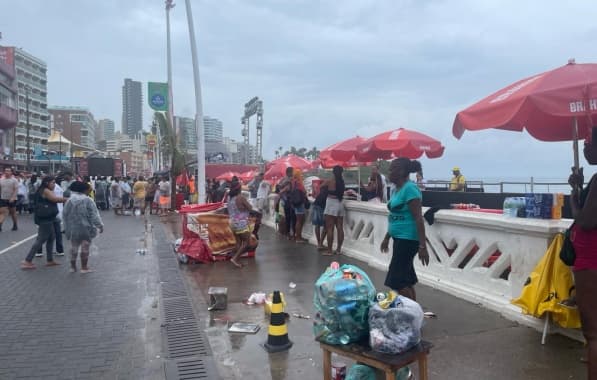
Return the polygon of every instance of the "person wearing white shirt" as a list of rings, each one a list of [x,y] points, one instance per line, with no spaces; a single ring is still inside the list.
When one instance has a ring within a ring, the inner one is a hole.
[[[122,191],[122,209],[126,209],[130,208],[130,195],[132,190],[131,187],[125,179],[121,179],[119,183]]]

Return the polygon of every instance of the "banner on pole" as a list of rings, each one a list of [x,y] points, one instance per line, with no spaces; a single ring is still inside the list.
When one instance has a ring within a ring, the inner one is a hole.
[[[148,101],[149,105],[153,110],[158,111],[168,111],[168,84],[160,82],[148,82]]]

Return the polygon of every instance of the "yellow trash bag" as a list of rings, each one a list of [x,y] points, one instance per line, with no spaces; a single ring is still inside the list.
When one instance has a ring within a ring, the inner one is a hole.
[[[570,267],[566,266],[559,258],[559,253],[563,243],[563,234],[557,233],[545,254],[529,276],[522,290],[520,297],[511,301],[515,305],[521,307],[524,314],[528,314],[541,319],[547,311],[551,314],[552,320],[565,328],[581,328],[580,316],[577,308],[560,305],[562,301],[574,296],[575,290],[573,276]]]

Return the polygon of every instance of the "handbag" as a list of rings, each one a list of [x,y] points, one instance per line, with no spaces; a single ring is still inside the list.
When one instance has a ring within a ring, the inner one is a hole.
[[[41,220],[51,220],[55,218],[58,214],[58,210],[57,205],[49,201],[38,194],[34,212],[36,217]]]
[[[576,256],[575,250],[570,235],[571,237],[572,230],[574,222],[565,232],[562,246],[559,255],[560,259],[568,266],[573,266],[575,262]]]

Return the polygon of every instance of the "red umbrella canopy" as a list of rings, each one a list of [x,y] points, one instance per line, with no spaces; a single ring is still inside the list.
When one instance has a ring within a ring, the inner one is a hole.
[[[269,169],[279,163],[287,166],[285,167],[291,167],[296,168],[302,170],[307,170],[312,168],[312,162],[302,157],[293,154],[289,154],[289,155],[281,157],[277,159],[273,160],[269,163],[268,168]]]
[[[249,170],[238,175],[239,178],[244,182],[248,182],[252,180],[258,173],[258,171],[256,170]]]
[[[293,166],[289,165],[285,162],[277,162],[270,166],[270,167],[264,174],[264,179],[270,180],[275,179],[281,178],[285,176],[286,176],[286,169]]]
[[[435,158],[439,157],[443,154],[444,148],[439,141],[422,133],[402,128],[385,132],[368,139],[363,143],[358,146],[357,159],[364,161],[374,161],[378,159],[389,159],[397,157],[406,157],[412,159],[421,157],[424,153],[429,158]]]
[[[558,141],[575,140],[574,126],[576,121],[578,128],[578,138],[585,138],[588,134],[588,130],[597,120],[597,64],[577,64],[571,59],[567,65],[518,81],[470,106],[457,114],[453,126],[453,135],[459,139],[466,130],[479,130],[493,128],[516,131],[526,130],[536,139],[546,141]]]
[[[348,162],[354,159],[357,152],[358,146],[366,141],[366,139],[360,136],[357,136],[341,141],[328,147],[324,149],[320,152],[319,157],[322,161],[333,160],[343,162]]]
[[[223,173],[216,177],[217,180],[220,180],[231,181],[234,176],[240,177],[239,176],[241,175],[239,173],[230,171],[226,171],[228,172]]]

